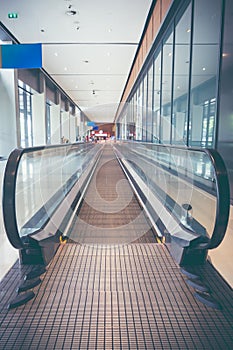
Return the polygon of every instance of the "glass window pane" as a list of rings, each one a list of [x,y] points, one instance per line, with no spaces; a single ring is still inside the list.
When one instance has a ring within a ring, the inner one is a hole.
[[[173,31],[169,36],[165,42],[163,46],[163,53],[162,76],[162,94],[161,117],[161,143],[170,143],[170,139],[171,117],[171,111],[172,81],[173,46]]]
[[[152,107],[153,89],[153,65],[152,65],[149,70],[148,73],[148,90],[147,109],[147,137],[147,141],[152,142]]]
[[[187,130],[187,118],[188,98],[189,80],[190,58],[189,60],[190,52],[191,26],[191,4],[185,12],[177,24],[175,28],[175,47],[174,70],[174,77],[173,100],[173,107],[172,130],[172,144],[186,144]]]
[[[147,131],[147,74],[146,74],[143,81],[143,100],[142,117],[142,140],[145,141],[146,141]]]
[[[153,112],[153,142],[155,143],[159,143],[160,139],[160,104],[161,90],[160,92],[161,86],[161,51],[155,59],[154,64],[154,91]]]
[[[136,109],[136,140],[142,141],[142,84],[141,82],[137,91]]]
[[[24,84],[22,89],[22,83],[19,81],[18,91],[19,97],[20,120],[20,136],[21,138],[20,143],[21,147],[29,147],[33,146],[33,135],[32,116],[32,108],[31,95],[30,93],[26,91],[27,86]]]
[[[25,122],[24,113],[22,112],[20,112],[20,127],[21,143],[21,147],[24,147],[22,148],[26,147],[26,142],[25,137],[26,139],[25,132]]]
[[[215,102],[217,90],[217,75],[219,63],[218,61],[219,55],[219,45],[221,25],[221,0],[213,0],[210,7],[208,2],[200,0],[196,0],[194,8],[194,24],[192,70],[191,100],[190,121],[189,129],[190,131],[190,139],[189,141],[191,146],[206,147],[213,147],[214,143],[214,133],[216,113]],[[203,127],[205,131],[203,133]]]

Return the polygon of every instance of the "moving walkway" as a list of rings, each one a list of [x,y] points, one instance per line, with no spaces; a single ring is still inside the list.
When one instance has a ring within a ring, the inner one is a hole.
[[[165,348],[170,349],[226,349],[232,347],[232,291],[206,259],[208,250],[217,247],[224,237],[229,213],[229,189],[225,167],[220,157],[215,151],[187,149],[131,142],[93,144],[89,143],[35,148],[14,151],[9,159],[5,174],[3,204],[5,224],[9,240],[20,252],[20,259],[1,283],[1,346],[5,349],[50,348],[143,349]]]

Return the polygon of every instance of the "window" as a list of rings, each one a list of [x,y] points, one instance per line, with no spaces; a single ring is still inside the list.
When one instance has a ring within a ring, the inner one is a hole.
[[[160,108],[161,88],[161,52],[159,52],[154,61],[154,88],[153,109],[153,138],[152,142],[157,143],[159,143],[160,139]]]
[[[165,38],[162,53],[162,90],[161,119],[161,126],[160,124],[161,130],[160,132],[161,136],[161,143],[170,143],[171,119],[171,109],[172,87],[172,78],[173,56],[173,32],[170,31],[167,38]]]
[[[190,53],[191,31],[191,7],[190,5],[180,19],[178,16],[178,22],[175,28],[175,46],[174,69],[173,99],[172,118],[172,144],[187,144],[186,136],[187,138],[187,122],[188,100],[189,82],[190,60]]]
[[[190,146],[197,146],[202,147],[206,145],[213,146],[214,144],[214,121],[216,118],[216,112],[215,103],[217,91],[217,84],[218,82],[217,75],[219,64],[219,45],[221,26],[221,0],[215,0],[211,1],[211,7],[209,2],[199,0],[195,0],[194,13],[193,42],[192,72],[191,83],[191,100],[189,132],[190,132],[189,141]]]
[[[32,94],[30,90],[30,87],[25,84],[21,81],[19,79],[18,84],[19,103],[20,115],[20,146],[24,148],[33,146],[32,117],[32,105],[31,96]]]
[[[50,112],[51,104],[48,100],[46,103],[46,144],[51,144],[51,117]]]
[[[153,138],[152,125],[152,119],[153,115],[152,111],[153,95],[153,65],[152,65],[149,70],[148,73],[148,81],[147,100],[147,120],[146,135],[146,139],[148,142],[152,142]]]

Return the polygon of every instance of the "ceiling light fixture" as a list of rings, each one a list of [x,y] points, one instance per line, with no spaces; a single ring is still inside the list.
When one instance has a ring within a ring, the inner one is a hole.
[[[68,9],[65,13],[67,14],[65,15],[73,16],[77,14],[77,11],[76,10],[72,10],[72,6],[71,3],[68,7]]]
[[[67,10],[66,13],[66,15],[72,16],[76,15],[77,11],[73,10]]]

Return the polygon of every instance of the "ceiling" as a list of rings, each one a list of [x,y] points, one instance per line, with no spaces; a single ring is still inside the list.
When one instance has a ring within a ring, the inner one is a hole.
[[[20,0],[0,1],[0,20],[21,43],[42,43],[43,53],[43,67],[90,119],[96,122],[112,122],[122,95],[129,73],[144,27],[150,8],[153,0],[100,0],[96,2],[88,0]],[[8,12],[15,12],[19,15],[17,19],[8,19]]]

